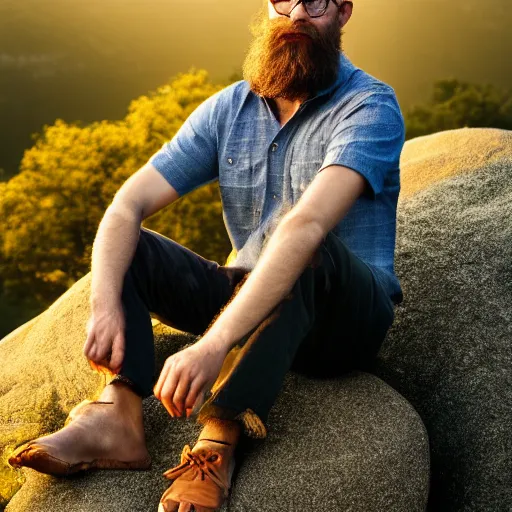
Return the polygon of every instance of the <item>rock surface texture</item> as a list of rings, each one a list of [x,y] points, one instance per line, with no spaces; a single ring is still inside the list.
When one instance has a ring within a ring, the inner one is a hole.
[[[378,375],[392,385],[415,406],[425,423],[430,436],[432,473],[429,508],[434,511],[512,511],[512,143],[512,131],[466,129],[443,133],[410,141],[405,152],[405,176],[417,176],[427,187],[402,198],[398,214],[396,269],[402,283],[405,299],[396,312],[395,322],[380,353]],[[433,164],[440,166],[439,175],[449,173],[451,177],[442,181],[432,178]],[[450,158],[447,148],[452,146],[461,150]]]
[[[498,130],[463,129],[420,138],[406,143],[402,161],[402,193],[398,219],[397,268],[406,300],[396,311],[396,321],[379,356],[377,377],[359,372],[334,380],[308,379],[290,372],[269,419],[267,440],[242,444],[231,496],[223,511],[373,511],[412,512],[425,510],[429,483],[428,439],[418,411],[429,432],[432,467],[429,509],[433,511],[493,511],[512,510],[512,417],[511,323],[512,271],[510,266],[512,246],[512,133]],[[0,447],[4,459],[14,445],[59,427],[67,413],[78,401],[95,395],[103,381],[90,370],[81,354],[88,311],[89,278],[85,277],[47,311],[0,342],[0,359],[5,369],[0,376]],[[201,428],[192,422],[173,420],[152,396],[144,404],[148,444],[154,467],[148,472],[100,471],[59,479],[24,470],[27,481],[7,507],[7,512],[38,511],[156,511],[158,500],[169,483],[160,474],[178,463],[182,447],[194,441]],[[161,325],[155,327],[158,366],[165,357],[191,341],[189,337],[171,332]]]
[[[340,380],[314,381],[290,374],[269,423],[271,430],[267,441],[244,444],[239,470],[229,500],[223,511],[256,512],[282,510],[292,512],[300,510],[349,510],[372,511],[393,510],[407,512],[424,510],[428,489],[428,446],[426,433],[419,417],[412,407],[397,393],[375,376],[364,374],[354,374]],[[157,510],[159,498],[169,484],[162,476],[163,471],[177,464],[183,446],[195,440],[200,430],[197,424],[170,419],[160,403],[153,398],[145,400],[145,417],[149,451],[153,457],[153,470],[145,472],[110,471],[92,472],[66,479],[49,477],[27,469],[28,480],[6,508],[8,512],[30,511],[35,512],[59,511],[88,512],[144,512]]]

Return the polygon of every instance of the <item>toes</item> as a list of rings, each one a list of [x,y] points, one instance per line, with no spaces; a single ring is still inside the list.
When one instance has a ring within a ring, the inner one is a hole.
[[[191,512],[192,508],[192,505],[189,503],[180,503],[179,507],[178,512]]]
[[[70,474],[69,473],[71,466],[66,462],[49,455],[42,446],[36,444],[32,444],[21,451],[14,454],[9,460],[9,462],[13,468],[18,469],[21,467],[26,467],[31,468],[39,472],[58,476]]]
[[[32,443],[28,443],[22,446],[21,446],[15,450],[8,460],[10,465],[15,468],[19,468],[24,465],[25,461],[30,460],[30,454],[34,451],[35,445]]]

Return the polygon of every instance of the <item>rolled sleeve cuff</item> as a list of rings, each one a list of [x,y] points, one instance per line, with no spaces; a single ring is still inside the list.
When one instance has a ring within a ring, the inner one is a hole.
[[[156,168],[157,170],[176,191],[180,196],[185,195],[188,191],[188,183],[186,178],[181,171],[166,154],[164,148],[151,157],[148,162]]]
[[[383,188],[383,179],[378,177],[382,176],[382,169],[380,169],[375,165],[375,161],[369,158],[364,158],[360,153],[352,152],[348,148],[340,152],[329,152],[326,156],[320,169],[319,172],[325,168],[334,165],[343,166],[351,169],[362,175],[370,186],[369,192],[372,199],[375,199],[375,196],[382,192]]]

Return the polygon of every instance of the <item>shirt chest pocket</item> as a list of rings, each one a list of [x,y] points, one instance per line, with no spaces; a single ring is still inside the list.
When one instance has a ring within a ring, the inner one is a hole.
[[[294,204],[298,201],[304,192],[314,179],[321,167],[325,158],[326,145],[325,141],[318,141],[315,143],[312,142],[305,145],[301,148],[295,147],[290,162],[290,180]]]
[[[258,163],[250,150],[243,150],[239,147],[228,146],[220,157],[219,166],[219,183],[226,225],[235,239],[244,239],[255,229],[258,224],[261,213],[260,197],[262,197],[264,185],[261,181],[258,170]]]

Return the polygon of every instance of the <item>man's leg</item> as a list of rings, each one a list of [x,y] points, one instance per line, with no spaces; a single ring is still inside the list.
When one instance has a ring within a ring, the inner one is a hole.
[[[281,388],[286,372],[292,368],[323,374],[342,373],[354,368],[363,368],[372,362],[393,319],[393,308],[390,301],[367,267],[334,235],[330,233],[320,250],[319,264],[306,269],[295,285],[290,295],[242,343],[229,370],[215,383],[212,395],[202,407],[198,419],[207,426],[199,438],[213,437],[232,444],[228,435],[220,437],[227,428],[223,425],[216,430],[212,420],[218,418],[225,420],[225,424],[242,424],[248,437],[266,437],[265,423],[270,410]],[[195,446],[195,457],[184,451],[181,465],[168,471],[168,476],[174,481],[161,500],[160,510],[168,512],[187,511],[191,502],[197,510],[208,511],[216,509],[226,497],[232,469],[227,463],[233,455],[232,448],[205,441]],[[200,455],[216,459],[207,467],[222,477],[216,483],[200,475]]]
[[[142,228],[134,259],[125,277],[122,299],[126,321],[125,336],[126,343],[123,364],[117,380],[132,382],[134,390],[143,397],[150,396],[156,379],[155,371],[153,333],[151,323],[150,313],[166,324],[182,331],[198,335],[204,333],[215,316],[230,298],[237,284],[242,278],[245,272],[220,266],[216,263],[205,259],[173,241],[157,233]]]
[[[119,376],[105,388],[97,401],[79,406],[69,415],[75,419],[55,434],[40,438],[19,449],[10,460],[11,464],[17,467],[24,465],[40,471],[56,474],[67,474],[83,467],[81,463],[95,460],[110,461],[103,464],[113,468],[119,461],[119,467],[148,467],[149,458],[145,445],[142,418],[142,398],[151,395],[154,379],[154,351],[150,312],[154,312],[166,323],[182,330],[198,334],[202,333],[230,296],[237,282],[244,273],[233,269],[226,269],[197,255],[174,242],[156,233],[142,229],[135,256],[125,278],[122,299],[125,316],[125,355]]]
[[[320,263],[315,267],[308,267],[296,283],[291,293],[249,337],[240,350],[231,370],[222,381],[215,384],[213,394],[200,412],[199,421],[211,416],[240,420],[244,425],[248,435],[254,437],[265,437],[266,431],[264,426],[271,408],[281,388],[286,372],[291,369],[319,376],[339,375],[354,369],[368,369],[374,360],[394,317],[393,304],[366,264],[353,254],[342,241],[330,232],[320,249]]]

